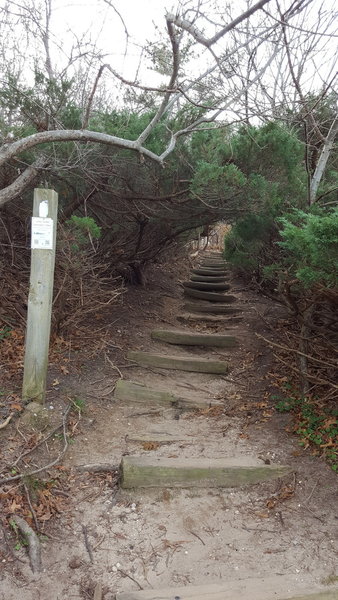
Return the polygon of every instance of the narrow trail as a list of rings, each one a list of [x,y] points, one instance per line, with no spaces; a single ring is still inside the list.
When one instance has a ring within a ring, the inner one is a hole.
[[[119,600],[289,600],[338,600],[338,588],[329,584],[328,578],[336,572],[338,516],[328,501],[337,491],[333,478],[325,478],[326,488],[312,479],[311,458],[300,473],[293,443],[264,430],[264,419],[259,419],[249,435],[235,407],[243,404],[249,422],[257,402],[263,402],[246,347],[257,343],[248,329],[248,314],[252,308],[238,286],[234,285],[220,255],[205,253],[197,268],[192,269],[190,281],[182,284],[183,297],[175,303],[175,316],[162,326],[150,319],[147,332],[128,353],[128,360],[115,387],[113,401],[98,418],[88,419],[85,437],[70,450],[66,465],[75,471],[74,480],[77,486],[76,502],[55,528],[55,537],[48,542],[48,552],[44,556],[44,575],[33,576],[23,569],[21,577],[24,598]],[[327,501],[326,511],[318,512],[318,507]],[[319,502],[312,503],[319,493]]]

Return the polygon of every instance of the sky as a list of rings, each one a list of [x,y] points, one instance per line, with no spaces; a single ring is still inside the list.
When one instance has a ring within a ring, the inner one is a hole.
[[[154,71],[143,56],[141,69],[139,69],[140,57],[143,47],[148,48],[158,39],[169,46],[164,15],[167,11],[175,13],[180,4],[180,0],[53,0],[53,10],[51,22],[53,48],[52,58],[58,72],[68,61],[75,38],[86,42],[86,50],[94,46],[96,53],[101,52],[100,58],[92,63],[92,78],[97,71],[100,64],[108,63],[119,73],[129,80],[137,79],[145,85],[157,86],[167,80]],[[35,49],[31,39],[28,43],[19,20],[13,30],[13,35],[24,50],[25,59],[24,75],[28,78],[29,65],[32,68],[35,55]],[[198,58],[194,60],[192,68],[195,75],[205,70],[211,55],[200,47],[195,51]],[[324,59],[318,63],[309,65],[307,72],[309,89],[312,85],[313,78],[325,71]],[[246,0],[230,0],[234,16],[247,6]],[[106,73],[105,80],[112,89],[117,91],[119,85],[112,75]],[[212,16],[213,0],[201,0],[201,6]],[[311,5],[314,12],[322,7],[322,0],[314,0]],[[227,4],[222,0],[218,0],[221,9],[216,17],[219,22],[222,17],[222,7]],[[198,0],[184,0],[185,6],[195,6]],[[333,0],[323,0],[324,8],[334,6]],[[36,6],[45,0],[19,0],[23,2],[32,2]],[[124,24],[117,12],[121,15],[127,28],[129,37],[127,42]],[[209,33],[213,33],[215,29],[209,22]],[[6,0],[0,0],[0,7],[5,5]],[[337,38],[333,38],[331,43],[336,45]],[[262,49],[260,49],[261,55],[258,60],[264,58]],[[33,83],[32,70],[29,83]],[[271,73],[270,81],[275,74]],[[288,0],[280,0],[288,3]],[[21,39],[19,33],[21,27]]]

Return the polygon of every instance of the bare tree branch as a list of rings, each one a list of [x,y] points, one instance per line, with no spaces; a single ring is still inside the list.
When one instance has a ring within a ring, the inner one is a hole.
[[[4,189],[0,190],[0,207],[7,203],[9,201],[17,197],[22,193],[23,193],[28,186],[33,184],[35,179],[39,174],[41,170],[45,168],[49,165],[50,161],[44,157],[39,157],[33,164],[28,167],[19,175],[15,181]]]
[[[261,0],[219,31],[216,35],[211,38],[205,38],[201,32],[189,21],[171,13],[167,13],[166,17],[167,21],[189,32],[196,41],[206,47],[209,48],[231,30],[235,28],[238,24],[249,18],[253,14],[260,9],[271,0]]]

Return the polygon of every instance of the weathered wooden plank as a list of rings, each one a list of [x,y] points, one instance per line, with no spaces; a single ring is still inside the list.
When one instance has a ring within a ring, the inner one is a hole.
[[[239,322],[243,320],[243,315],[226,316],[220,315],[211,315],[204,313],[198,313],[194,314],[190,313],[183,313],[178,315],[177,319],[182,322],[200,322],[212,324],[219,324],[223,326],[223,327],[227,325],[231,328],[231,324]]]
[[[222,283],[226,282],[226,278],[223,276],[213,276],[195,275],[191,275],[190,278],[191,281],[204,282],[209,282],[214,283],[212,282],[218,283]]]
[[[210,269],[216,271],[228,271],[228,269],[226,265],[207,265],[203,263],[200,264],[196,267],[200,269],[205,269],[209,270]]]
[[[246,456],[242,456],[235,458],[226,458],[210,459],[201,457],[195,458],[175,458],[138,456],[124,456],[121,462],[121,488],[175,487],[186,488],[194,487],[201,488],[223,488],[240,487],[278,478],[291,472],[290,466],[272,464],[266,465],[259,461]]]
[[[184,288],[195,289],[203,291],[214,290],[223,291],[227,291],[231,289],[231,285],[229,283],[217,282],[200,282],[186,281],[188,282],[183,282],[182,284]]]
[[[175,598],[182,600],[338,600],[338,588],[327,590],[322,590],[314,591],[313,588],[306,593],[300,592],[300,587],[297,583],[297,591],[295,591],[295,583],[287,576],[273,576],[262,579],[254,578],[242,579],[234,581],[228,581],[224,584],[213,584],[194,586],[178,587],[174,585],[170,588],[142,590],[141,591],[121,592],[116,594],[116,600],[172,600]]]
[[[139,383],[120,379],[116,385],[114,395],[115,399],[119,400],[123,400],[127,402],[133,402],[145,404],[155,404],[168,407],[171,406],[184,410],[193,410],[201,408],[206,408],[212,406],[219,406],[220,402],[213,399],[193,397],[194,398],[188,398],[182,397],[171,392],[150,388],[141,383]]]
[[[236,301],[237,297],[233,295],[225,294],[214,292],[202,291],[188,288],[184,288],[184,295],[187,296],[203,300],[206,300],[211,302],[232,303]]]
[[[210,267],[215,268],[221,267],[219,268],[224,268],[228,265],[227,264],[225,261],[213,260],[204,260],[197,264],[199,264],[204,267]]]
[[[217,269],[197,268],[193,268],[191,272],[196,275],[217,276],[226,276],[230,273],[227,269],[223,269],[215,270]]]
[[[163,341],[171,344],[186,345],[196,345],[233,348],[238,345],[238,341],[235,336],[206,333],[208,334],[192,332],[165,330],[153,330],[151,334],[152,339]]]
[[[215,304],[208,302],[200,302],[192,303],[194,302],[188,303],[188,302],[183,305],[184,310],[194,313],[200,313],[223,314],[237,314],[243,312],[243,307],[235,307],[227,305]]]
[[[172,405],[177,406],[179,398],[170,392],[151,389],[140,383],[120,379],[117,381],[114,393],[114,397],[119,400],[138,402],[143,403],[145,402],[154,403],[164,406]]]
[[[228,364],[224,362],[201,358],[179,357],[173,356],[161,355],[139,351],[129,351],[127,355],[128,359],[134,361],[141,366],[145,366],[193,372],[223,374],[227,373],[229,369]]]

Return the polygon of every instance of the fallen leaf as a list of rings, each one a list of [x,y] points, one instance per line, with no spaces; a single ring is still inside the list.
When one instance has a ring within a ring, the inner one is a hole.
[[[148,451],[155,450],[161,445],[157,442],[153,442],[149,441],[150,442],[143,442],[142,444],[142,448]]]
[[[15,410],[20,412],[24,409],[23,408],[20,404],[16,403],[12,403],[10,406],[11,411],[12,410]]]

